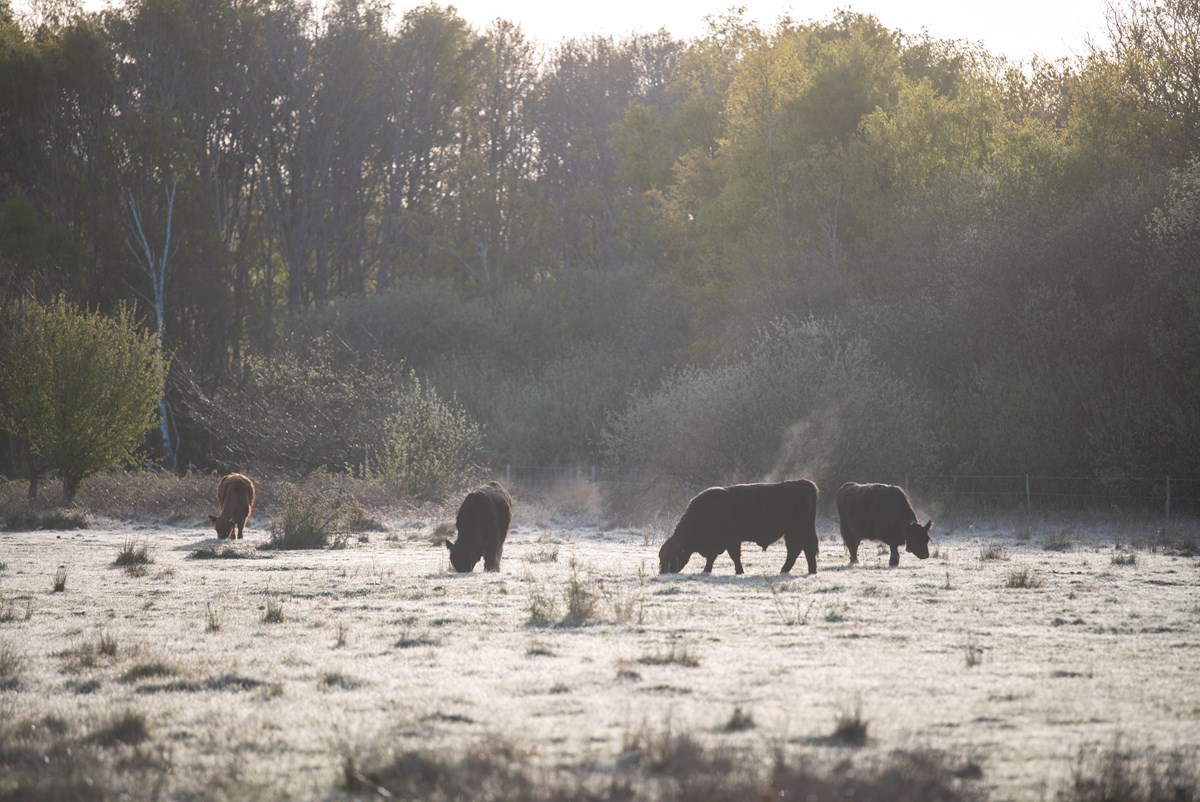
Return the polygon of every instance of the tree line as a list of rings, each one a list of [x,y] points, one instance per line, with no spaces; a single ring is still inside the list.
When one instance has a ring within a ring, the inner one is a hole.
[[[17,333],[29,305],[67,299],[82,308],[138,316],[170,364],[145,457],[173,469],[243,467],[405,472],[402,442],[420,442],[411,417],[426,415],[463,459],[536,465],[592,461],[653,468],[700,483],[776,473],[894,471],[1200,475],[1200,12],[1187,0],[1125,0],[1109,9],[1109,45],[1071,59],[1013,64],[977,45],[891,31],[872,16],[843,11],[826,20],[754,26],[735,13],[709,19],[708,34],[685,42],[664,34],[574,39],[546,49],[502,18],[477,31],[448,7],[424,5],[395,18],[375,0],[341,0],[319,10],[303,0],[134,0],[100,13],[83,13],[66,0],[45,0],[22,15],[0,0],[0,326]],[[23,475],[30,444],[16,425],[2,447],[6,474]]]

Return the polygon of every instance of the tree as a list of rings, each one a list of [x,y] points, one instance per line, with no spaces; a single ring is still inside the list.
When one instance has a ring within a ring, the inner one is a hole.
[[[31,457],[30,497],[36,497],[39,470],[47,463],[58,470],[63,480],[64,501],[69,504],[83,480],[100,471],[131,459],[149,429],[154,428],[160,381],[167,368],[167,358],[159,353],[154,333],[142,328],[123,304],[113,317],[78,309],[61,296],[47,307],[33,302],[17,313],[16,323],[0,358],[0,426],[25,440]]]

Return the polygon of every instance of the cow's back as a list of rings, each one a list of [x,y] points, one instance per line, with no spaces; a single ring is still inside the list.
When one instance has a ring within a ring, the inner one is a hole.
[[[802,522],[815,517],[817,489],[814,484],[804,479],[777,483],[751,483],[707,488],[690,501],[675,530],[693,533],[698,551],[719,551],[738,540],[778,539],[783,533],[797,528]]]
[[[889,533],[897,531],[916,517],[906,493],[900,487],[884,484],[861,484],[850,482],[839,488],[836,498],[839,520],[847,533],[862,539],[885,539]]]
[[[240,520],[243,524],[251,513],[255,495],[254,483],[247,477],[239,473],[233,473],[223,477],[220,481],[218,487],[218,499],[221,510],[221,516],[229,520]]]

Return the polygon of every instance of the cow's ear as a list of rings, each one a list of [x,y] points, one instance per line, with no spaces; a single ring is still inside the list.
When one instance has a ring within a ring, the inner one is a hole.
[[[452,545],[451,541],[447,538],[443,538],[443,543],[444,541],[445,546],[448,550],[452,550]]]
[[[923,528],[925,533],[928,534],[931,528],[932,524],[932,519],[925,524]]]
[[[216,524],[218,519],[217,518],[217,517],[210,514],[208,517],[211,523]]]

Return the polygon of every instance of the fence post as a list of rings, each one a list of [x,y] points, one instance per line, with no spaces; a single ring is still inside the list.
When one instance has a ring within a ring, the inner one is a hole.
[[[1170,524],[1171,493],[1171,484],[1169,474],[1165,479],[1165,524]]]
[[[1025,483],[1027,507],[1027,513],[1031,513],[1031,495],[1030,476],[1027,472],[1025,476]]]

